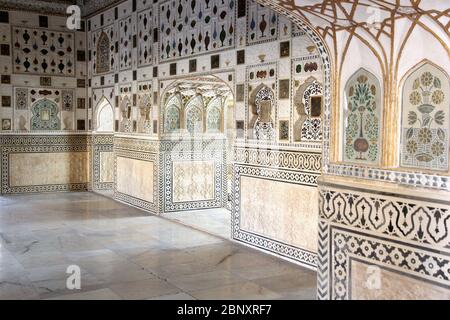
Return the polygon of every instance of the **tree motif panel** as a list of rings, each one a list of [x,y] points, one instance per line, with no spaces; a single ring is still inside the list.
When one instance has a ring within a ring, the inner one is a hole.
[[[345,88],[346,105],[345,120],[344,153],[344,161],[353,162],[359,162],[373,164],[378,164],[380,157],[380,147],[381,101],[381,90],[379,81],[374,75],[363,69],[361,69],[349,79]]]
[[[137,22],[138,28],[138,65],[141,66],[152,64],[152,18],[153,20],[152,9],[143,11],[138,14]]]
[[[12,31],[13,41],[13,51],[14,73],[39,74],[45,74],[49,75],[75,77],[74,40],[74,34],[72,33],[39,29],[17,27],[13,27]]]
[[[114,42],[116,38],[116,34],[113,26],[109,26],[99,30],[92,32],[92,36],[90,44],[90,47],[92,51],[92,69],[94,74],[98,74],[110,72],[116,70],[115,51],[115,47]]]
[[[195,0],[171,0],[160,4],[160,61],[164,61],[178,58],[188,56],[211,52],[234,47],[234,41],[235,27],[234,23],[235,17],[235,0],[207,0],[203,1]]]
[[[206,128],[207,132],[218,132],[221,130],[222,116],[222,99],[221,97],[217,97],[208,103],[208,105],[206,109]]]
[[[139,111],[138,131],[142,133],[146,133],[148,134],[152,132],[152,121],[151,117],[152,103],[152,84],[151,80],[146,82],[140,82],[138,85],[137,103]]]
[[[403,87],[402,104],[402,139],[401,166],[413,167],[436,170],[448,170],[449,136],[449,123],[450,101],[449,97],[450,87],[449,79],[447,75],[439,69],[430,64],[425,64],[412,73],[406,80]]]
[[[253,0],[247,1],[248,5],[247,16],[247,44],[252,44],[274,40],[276,40],[278,36],[278,16],[275,12],[264,6],[259,4]]]
[[[121,128],[120,128],[122,132],[132,132],[133,128],[132,127],[133,116],[132,93],[132,88],[130,84],[120,86],[120,102],[121,124]]]
[[[132,65],[132,59],[133,37],[133,33],[135,26],[132,22],[131,16],[119,21],[119,52],[120,66],[120,70],[130,69]]]
[[[195,96],[186,104],[186,113],[185,117],[186,121],[186,128],[188,132],[192,134],[199,133],[203,132],[203,112],[204,106],[203,99],[199,96]]]
[[[170,133],[178,131],[181,127],[181,110],[182,108],[181,97],[176,94],[168,98],[165,108],[164,117],[164,133]]]

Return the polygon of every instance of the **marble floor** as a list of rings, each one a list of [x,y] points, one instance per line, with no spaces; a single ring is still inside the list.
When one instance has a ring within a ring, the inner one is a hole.
[[[210,234],[161,217],[154,216],[114,201],[106,197],[85,192],[32,195],[0,196],[0,299],[315,299],[316,277],[314,272]],[[73,290],[67,289],[67,268],[74,265],[81,269],[81,288]]]
[[[193,227],[199,230],[207,232],[213,235],[216,235],[226,239],[231,239],[231,212],[223,208],[219,208],[217,209],[213,209],[197,210],[168,213],[164,214],[165,218]]]

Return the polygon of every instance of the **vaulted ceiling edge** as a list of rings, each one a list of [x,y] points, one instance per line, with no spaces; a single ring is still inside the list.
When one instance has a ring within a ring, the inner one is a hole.
[[[84,6],[82,0],[32,0],[34,1],[26,0],[0,0],[0,9],[7,10],[34,12],[45,14],[58,15],[67,15],[66,10],[68,6],[75,4],[79,5],[83,12]]]

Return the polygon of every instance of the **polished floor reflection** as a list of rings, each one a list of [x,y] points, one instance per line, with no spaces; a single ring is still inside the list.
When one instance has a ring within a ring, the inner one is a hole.
[[[107,198],[90,193],[61,193],[57,194],[6,196],[0,197],[0,299],[315,299],[316,276],[314,272],[199,230],[131,208]],[[65,284],[69,275],[65,272],[70,265],[78,265],[81,270],[81,290],[69,290]]]
[[[167,213],[163,216],[166,218],[183,224],[208,233],[227,239],[231,239],[231,212],[223,208],[218,209],[210,209],[186,211],[179,212]]]

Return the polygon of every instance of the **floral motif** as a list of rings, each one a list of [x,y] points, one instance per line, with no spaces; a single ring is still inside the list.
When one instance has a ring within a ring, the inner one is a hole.
[[[448,154],[446,151],[448,147],[448,107],[445,103],[446,99],[445,93],[449,88],[449,84],[442,81],[445,77],[443,73],[428,63],[417,70],[405,81],[404,108],[409,107],[404,112],[409,127],[403,127],[403,134],[404,148],[402,156],[402,165],[443,170],[448,170]],[[448,89],[443,88],[444,84]]]
[[[426,128],[421,128],[418,132],[418,139],[419,143],[424,144],[430,143],[432,139],[432,133],[430,129]]]
[[[445,97],[445,95],[443,91],[441,90],[436,90],[432,95],[432,100],[434,104],[440,104],[444,101]]]
[[[348,114],[346,118],[345,143],[345,161],[353,161],[373,163],[377,163],[379,158],[380,116],[381,112],[380,108],[381,92],[379,83],[375,76],[374,76],[364,69],[360,69],[348,82],[347,87]]]
[[[417,152],[418,148],[418,145],[416,141],[414,140],[409,140],[406,147],[408,152],[409,153],[413,154]]]
[[[417,105],[420,104],[422,98],[419,92],[415,91],[410,94],[410,101],[413,105]]]
[[[444,144],[441,142],[437,141],[431,145],[431,150],[433,155],[435,156],[439,156],[443,155],[443,154],[445,150]]]

